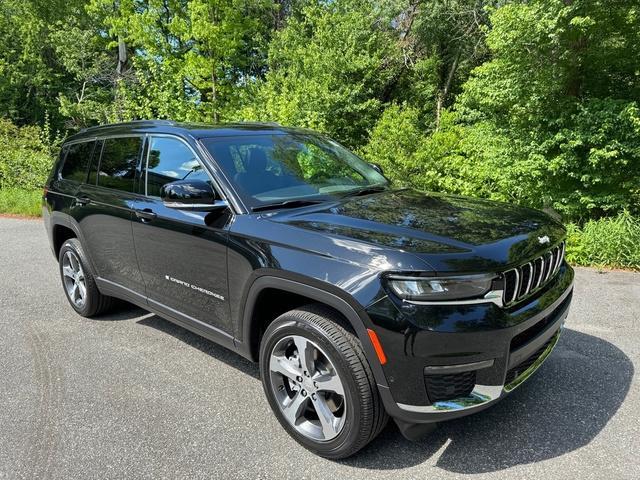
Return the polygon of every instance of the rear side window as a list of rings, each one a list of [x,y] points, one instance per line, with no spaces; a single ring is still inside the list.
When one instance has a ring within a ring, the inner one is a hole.
[[[95,142],[92,141],[68,145],[66,155],[60,174],[61,178],[65,180],[69,180],[82,183],[86,181],[87,169],[92,155]]]
[[[133,193],[136,170],[141,153],[142,141],[142,137],[121,137],[119,138],[112,138],[104,140],[97,178],[97,184],[101,186]]]

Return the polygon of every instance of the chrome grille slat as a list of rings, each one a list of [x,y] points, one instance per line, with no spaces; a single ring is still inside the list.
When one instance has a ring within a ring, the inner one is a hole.
[[[519,270],[517,267],[514,271],[516,276],[516,280],[515,284],[514,291],[511,301],[511,302],[515,301],[518,296],[519,292],[520,280],[520,275]]]
[[[524,294],[525,295],[526,295],[530,292],[531,288],[534,270],[533,268],[533,264],[534,263],[530,262],[527,264],[530,270],[530,273],[528,282],[526,290]]]
[[[544,263],[542,257],[539,257],[534,260],[534,270],[536,273],[536,282],[534,288],[535,289],[537,289],[540,285],[542,280],[542,276],[544,272]]]
[[[558,252],[557,247],[553,249],[552,250],[550,254],[551,255],[550,262],[550,267],[551,275],[552,275],[556,272],[557,254]]]
[[[507,271],[503,273],[504,288],[503,301],[506,306],[526,296],[530,293],[544,286],[558,271],[564,259],[565,247],[565,242],[562,243],[533,260],[513,269]]]
[[[552,254],[550,253],[544,256],[545,273],[545,275],[544,279],[542,283],[546,283],[550,277],[552,270]]]

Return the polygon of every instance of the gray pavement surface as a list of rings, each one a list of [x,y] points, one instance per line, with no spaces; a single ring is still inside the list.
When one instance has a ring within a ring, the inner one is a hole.
[[[41,221],[0,218],[0,479],[9,478],[243,478],[376,479],[521,478],[640,479],[640,397],[637,367],[640,363],[640,274],[578,269],[572,310],[558,348],[534,377],[501,403],[479,414],[442,424],[431,436],[415,444],[404,440],[392,422],[371,445],[354,458],[339,462],[320,459],[298,446],[279,426],[263,396],[257,367],[231,352],[147,312],[132,307],[92,320],[77,316],[66,302]]]

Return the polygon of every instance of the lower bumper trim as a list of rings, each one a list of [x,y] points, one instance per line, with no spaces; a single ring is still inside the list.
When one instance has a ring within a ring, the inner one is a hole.
[[[399,402],[398,407],[402,410],[415,413],[437,413],[467,410],[485,406],[497,400],[506,394],[512,391],[530,377],[543,363],[556,345],[560,336],[561,328],[554,335],[546,348],[534,362],[531,366],[517,376],[513,381],[506,385],[484,385],[476,384],[471,393],[467,396],[450,400],[434,402],[432,405],[421,406],[401,404]]]
[[[493,367],[494,361],[493,359],[477,362],[462,364],[451,365],[435,366],[428,366],[424,367],[424,371],[425,375],[430,374],[452,374],[459,373]]]

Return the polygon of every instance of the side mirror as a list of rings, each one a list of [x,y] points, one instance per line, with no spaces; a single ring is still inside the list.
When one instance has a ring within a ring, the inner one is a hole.
[[[384,176],[384,173],[382,168],[379,164],[370,162],[369,165],[380,174]]]
[[[218,198],[213,188],[208,182],[201,180],[181,180],[162,185],[160,196],[165,206],[169,208],[202,211],[210,211],[227,208],[229,204],[224,200]]]

